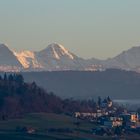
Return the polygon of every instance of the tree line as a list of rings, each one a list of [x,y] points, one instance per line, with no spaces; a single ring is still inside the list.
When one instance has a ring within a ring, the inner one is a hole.
[[[101,103],[101,98],[99,97],[97,102],[93,99],[87,100],[75,100],[71,98],[69,99],[62,99],[54,94],[53,92],[49,93],[43,89],[38,86],[35,82],[30,83],[26,83],[24,80],[23,76],[20,74],[6,74],[6,73],[2,76],[0,76],[0,117],[1,119],[12,118],[20,117],[27,113],[43,112],[56,113],[61,113],[72,114],[75,112],[91,112],[95,111],[100,107]],[[109,96],[106,100],[110,100]]]

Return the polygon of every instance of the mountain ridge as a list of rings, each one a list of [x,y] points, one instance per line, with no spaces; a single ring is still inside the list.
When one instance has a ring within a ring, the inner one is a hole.
[[[79,57],[72,53],[61,45],[56,43],[53,43],[49,45],[44,49],[42,50],[37,52],[29,51],[23,51],[19,53],[16,52],[14,53],[17,58],[22,64],[25,68],[27,70],[32,71],[30,70],[37,71],[53,71],[70,70],[86,70],[91,65],[86,62],[88,61],[84,59]]]
[[[139,95],[140,87],[140,74],[136,72],[116,69],[108,69],[104,71],[98,71],[94,72],[90,71],[54,71],[48,72],[50,71],[42,72],[23,72],[22,74],[25,80],[25,81],[30,83],[34,81],[40,86],[50,92],[53,91],[57,96],[65,98],[84,99],[89,99],[93,97],[99,98],[97,97],[99,96],[104,97],[109,96],[113,99],[140,99],[140,93]]]
[[[5,71],[55,71],[71,70],[84,71],[102,71],[106,69],[111,68],[124,69],[124,70],[140,72],[140,46],[130,48],[130,49],[124,51],[118,55],[114,57],[105,60],[95,59],[97,58],[85,59],[80,57],[74,54],[60,44],[56,43],[51,43],[53,44],[49,44],[46,48],[41,50],[42,51],[30,51],[26,50],[20,52],[12,51],[4,44],[0,44],[0,49],[4,49],[6,51],[0,51],[0,56],[2,61],[0,61],[0,71],[4,70]],[[2,65],[4,64],[2,63],[6,64],[8,65]]]

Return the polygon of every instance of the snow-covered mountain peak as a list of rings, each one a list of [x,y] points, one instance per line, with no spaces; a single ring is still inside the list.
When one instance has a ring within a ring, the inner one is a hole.
[[[15,55],[25,69],[26,70],[31,70],[36,71],[40,70],[42,71],[46,70],[51,71],[60,70],[58,71],[65,70],[93,70],[97,69],[97,66],[93,65],[93,63],[88,60],[83,59],[77,56],[69,51],[63,46],[59,44],[55,43],[53,43],[49,45],[44,49],[38,52],[24,51],[17,53],[18,52],[14,52]]]
[[[14,54],[18,59],[25,69],[32,67],[35,68],[39,68],[40,66],[36,59],[35,53],[31,51],[26,50],[24,51],[18,52],[14,52]]]
[[[18,52],[14,52],[14,53],[17,57],[18,55],[21,56],[34,58],[34,52],[26,50],[24,51]]]
[[[4,43],[0,44],[0,48],[2,52],[2,50],[5,51],[10,51],[10,49],[9,49],[7,44],[2,44]]]
[[[54,43],[53,43],[49,45],[48,46],[45,50],[40,51],[43,52],[47,52],[48,54],[49,55],[55,58],[55,59],[59,59],[63,56],[69,57],[70,59],[74,59],[74,57],[65,47],[60,44]]]
[[[47,48],[62,49],[63,51],[67,51],[64,46],[60,45],[62,44],[54,43],[52,43],[48,45]]]
[[[0,43],[0,47],[8,47],[8,45],[3,43]]]

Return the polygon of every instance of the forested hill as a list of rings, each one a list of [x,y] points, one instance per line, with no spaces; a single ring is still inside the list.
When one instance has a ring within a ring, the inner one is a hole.
[[[7,74],[9,75],[4,74],[4,76],[0,76],[0,119],[10,118],[13,117],[13,118],[22,116],[26,113],[40,112],[44,112],[63,113],[67,113],[71,114],[76,111],[92,111],[96,109],[96,105],[94,101],[93,100],[85,101],[78,101],[71,99],[67,99],[63,100],[52,93],[49,93],[37,86],[35,82],[29,83],[25,83],[23,78],[22,75],[18,74]]]
[[[114,99],[140,99],[140,74],[135,72],[113,69],[109,69],[105,71],[98,71],[94,72],[88,71],[66,71],[46,72],[32,72],[22,73],[26,81],[30,82],[34,81],[40,86],[48,90],[48,91],[52,91],[57,95],[61,97],[70,98],[70,97],[84,99],[94,98],[99,96],[99,95],[103,97],[109,96],[113,98]]]

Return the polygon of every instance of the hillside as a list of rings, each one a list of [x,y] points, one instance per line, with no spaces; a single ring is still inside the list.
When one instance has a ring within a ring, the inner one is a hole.
[[[90,134],[93,127],[97,127],[95,125],[90,123],[83,120],[77,120],[80,122],[80,126],[78,129],[77,126],[73,123],[76,122],[76,118],[71,117],[63,114],[60,115],[52,113],[33,113],[31,114],[26,115],[21,119],[16,119],[5,121],[0,121],[0,138],[3,140],[49,140],[88,140],[92,138],[92,139],[105,140],[111,140],[111,138],[106,136],[107,137],[94,136],[96,135]],[[26,129],[25,128],[31,128],[35,130],[35,133],[31,134],[29,134],[25,131]],[[53,131],[53,130],[57,130],[58,131]],[[24,129],[22,130],[23,127]]]
[[[92,111],[96,109],[96,107],[95,102],[91,100],[91,101],[84,100],[82,101],[70,99],[62,99],[51,92],[48,92],[37,86],[35,82],[28,83],[24,82],[22,75],[18,74],[4,74],[3,78],[0,75],[0,119],[4,120],[8,118],[15,118],[23,116],[24,114],[31,113],[37,113],[41,112],[54,113],[60,114],[63,113],[68,114],[72,114],[77,111]]]
[[[114,99],[135,99],[140,98],[140,74],[136,73],[137,72],[126,71],[120,70],[110,69],[105,71],[99,72],[100,71],[95,72],[83,71],[71,71],[51,72],[35,72],[23,73],[25,80],[26,81],[30,82],[34,81],[40,86],[44,88],[48,91],[52,91],[57,95],[66,98],[70,97],[79,98],[83,98],[85,99],[93,97],[102,96],[104,97],[109,96]]]

